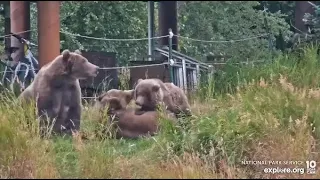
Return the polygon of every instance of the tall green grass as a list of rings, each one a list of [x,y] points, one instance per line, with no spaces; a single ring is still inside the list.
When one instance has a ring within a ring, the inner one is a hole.
[[[213,81],[209,81],[210,85],[203,87],[204,91],[208,91],[209,87],[214,87],[214,95],[219,95],[229,93],[235,93],[237,87],[246,86],[251,80],[258,81],[262,78],[266,80],[273,80],[278,79],[281,73],[287,76],[289,81],[296,86],[301,87],[309,87],[316,88],[320,86],[320,81],[318,80],[320,75],[319,70],[319,57],[317,54],[317,50],[318,46],[310,45],[303,50],[301,54],[294,53],[281,55],[275,58],[273,61],[267,60],[264,63],[244,65],[236,65],[229,63],[227,64],[215,74]]]

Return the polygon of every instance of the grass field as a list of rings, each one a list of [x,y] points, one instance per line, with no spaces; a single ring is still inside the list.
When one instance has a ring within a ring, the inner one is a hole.
[[[320,113],[320,73],[319,58],[314,47],[305,50],[305,55],[299,58],[294,54],[279,57],[261,66],[255,67],[248,66],[240,68],[229,65],[225,67],[226,73],[221,73],[212,80],[209,86],[201,89],[198,95],[190,100],[194,116],[190,118],[181,120],[177,126],[164,119],[161,120],[161,129],[158,135],[148,139],[132,140],[116,140],[108,138],[101,139],[97,135],[97,129],[101,128],[101,118],[91,106],[83,109],[81,133],[86,134],[89,140],[82,140],[78,134],[71,138],[62,138],[40,139],[37,133],[34,110],[30,107],[23,107],[9,98],[1,98],[0,113],[0,178],[7,178],[320,178],[319,169],[316,175],[307,174],[305,161],[315,160],[319,163]],[[245,161],[302,161],[303,164],[293,165],[244,165],[240,162]],[[305,173],[264,173],[264,167],[276,168],[277,166],[294,168],[303,167]]]

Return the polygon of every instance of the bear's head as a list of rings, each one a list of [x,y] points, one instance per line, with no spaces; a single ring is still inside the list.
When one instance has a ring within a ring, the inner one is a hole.
[[[126,109],[127,105],[130,103],[133,98],[133,90],[124,90],[124,91],[116,89],[112,89],[100,95],[96,103],[97,107],[102,108],[108,106],[108,113],[111,113],[118,110]]]
[[[95,77],[97,76],[99,67],[89,62],[86,58],[82,56],[80,51],[78,50],[74,51],[76,52],[71,52],[68,50],[64,50],[62,53],[62,61],[64,68],[65,66],[64,73],[64,74],[68,75],[76,79],[85,79],[91,77]]]
[[[162,102],[164,94],[164,91],[166,91],[165,87],[163,87],[163,83],[158,79],[139,79],[135,87],[134,92],[134,97],[136,105],[140,106],[142,110],[151,111],[156,110],[157,106]]]

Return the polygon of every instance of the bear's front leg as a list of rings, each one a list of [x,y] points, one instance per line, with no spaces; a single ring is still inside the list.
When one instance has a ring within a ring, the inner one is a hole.
[[[65,119],[65,123],[66,129],[65,131],[68,135],[72,135],[72,130],[73,132],[80,131],[80,127],[81,111],[81,105],[75,105],[77,106],[73,106],[69,109],[67,118]]]
[[[163,101],[166,107],[166,110],[168,110],[172,112],[176,115],[180,113],[181,111],[179,107],[174,104],[172,98],[169,96],[164,96]]]
[[[59,132],[58,123],[59,125],[59,117],[58,119],[59,108],[58,108],[60,103],[59,99],[55,98],[51,99],[43,96],[40,96],[37,101],[37,106],[38,114],[40,129],[40,136],[43,137],[50,132],[50,129],[52,129],[52,132],[57,133]]]
[[[50,118],[48,114],[47,110],[43,109],[38,109],[38,113],[39,129],[40,137],[43,138],[48,135],[49,128],[51,124],[50,122],[51,122]]]

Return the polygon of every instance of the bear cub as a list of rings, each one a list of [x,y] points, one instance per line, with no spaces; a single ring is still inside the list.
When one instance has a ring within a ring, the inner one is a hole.
[[[133,90],[126,90],[122,91],[120,90],[112,89],[101,95],[98,99],[98,106],[103,109],[107,104],[107,108],[108,120],[109,122],[113,123],[112,126],[115,131],[115,136],[117,139],[122,138],[136,139],[137,138],[147,136],[151,136],[155,135],[158,131],[160,114],[156,111],[140,111],[139,109],[131,108],[127,108],[127,106],[130,102],[133,96]],[[168,119],[174,120],[170,114],[168,114]]]
[[[156,110],[159,105],[165,106],[166,109],[172,112],[177,116],[182,113],[187,115],[191,115],[190,106],[187,98],[183,91],[172,83],[164,83],[159,79],[154,78],[150,79],[140,79],[138,80],[134,90],[134,97],[136,105],[140,106],[142,111],[152,111]]]
[[[106,92],[102,93],[98,98],[95,104],[95,107],[101,110],[102,108],[103,110],[106,106],[108,107],[108,111],[112,111],[117,110],[126,109],[128,104],[130,103],[133,98],[133,90],[125,90],[111,89]]]

